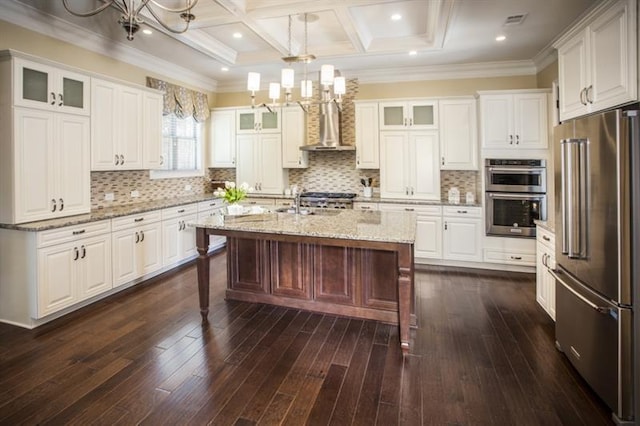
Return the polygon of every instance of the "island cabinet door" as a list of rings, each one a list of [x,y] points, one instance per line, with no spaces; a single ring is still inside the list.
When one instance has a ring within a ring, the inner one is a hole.
[[[356,279],[357,270],[356,265],[356,250],[352,248],[325,246],[315,246],[314,252],[313,269],[313,277],[314,299],[318,301],[335,303],[339,304],[356,305],[356,294],[358,294],[356,287],[357,280]]]
[[[241,290],[262,293],[269,293],[269,262],[265,261],[265,257],[267,253],[267,242],[259,240],[236,238],[228,238],[227,242],[228,258],[228,272],[231,278],[229,282],[230,289],[235,290]]]
[[[397,257],[395,252],[361,249],[360,275],[362,284],[363,300],[363,306],[368,307],[394,311],[398,310],[398,272]]]
[[[305,244],[289,242],[281,242],[273,241],[270,245],[271,290],[272,294],[280,296],[291,297],[305,299],[310,299],[312,295],[311,288],[311,275],[312,271],[311,260],[311,250],[309,245]]]

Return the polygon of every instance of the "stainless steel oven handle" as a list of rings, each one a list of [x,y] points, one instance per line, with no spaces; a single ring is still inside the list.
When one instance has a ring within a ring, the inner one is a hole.
[[[528,200],[532,200],[543,199],[547,194],[531,194],[509,193],[486,193],[490,198],[511,199]]]
[[[591,308],[600,313],[604,314],[608,314],[612,308],[599,306],[593,303],[589,300],[580,294],[563,281],[559,276],[560,271],[553,269],[549,269],[549,271],[554,278],[575,296]]]
[[[516,173],[529,174],[533,173],[540,174],[546,170],[543,168],[520,168],[498,167],[489,167],[488,170],[490,172],[503,172]]]

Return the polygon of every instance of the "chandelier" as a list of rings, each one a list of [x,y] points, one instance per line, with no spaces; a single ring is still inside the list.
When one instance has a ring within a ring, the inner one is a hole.
[[[197,4],[198,0],[183,0],[185,5],[177,8],[168,7],[162,4],[157,0],[105,0],[103,4],[93,10],[84,12],[77,12],[71,9],[68,3],[69,0],[62,0],[65,8],[69,13],[79,17],[88,17],[96,15],[109,7],[113,7],[123,13],[118,22],[126,31],[128,40],[133,40],[136,32],[140,29],[140,25],[145,23],[145,20],[141,17],[140,12],[145,8],[159,24],[167,30],[173,33],[180,34],[188,30],[190,22],[194,20],[195,16],[191,12],[192,8]],[[166,12],[178,14],[185,23],[184,27],[179,29],[175,29],[163,22],[154,8],[160,9]]]
[[[317,16],[304,13],[303,17],[304,23],[304,53],[299,55],[292,55],[292,15],[288,15],[288,55],[281,59],[288,65],[281,70],[281,83],[273,82],[269,83],[269,98],[272,103],[268,105],[264,103],[260,105],[266,107],[271,111],[270,107],[281,106],[278,102],[280,97],[281,87],[285,90],[285,106],[292,104],[292,90],[295,85],[295,72],[291,65],[298,63],[303,63],[303,78],[300,82],[300,95],[303,100],[295,101],[307,112],[306,106],[316,103],[311,100],[313,93],[313,82],[307,77],[307,64],[316,59],[314,55],[308,53],[308,21],[317,19]],[[344,76],[336,76],[334,65],[321,65],[320,82],[323,88],[321,103],[335,102],[339,106],[342,101],[342,97],[346,92],[346,81]],[[255,92],[260,90],[260,73],[254,72],[248,72],[247,90],[251,92],[251,106],[256,108],[255,99]],[[331,92],[333,86],[333,98]]]

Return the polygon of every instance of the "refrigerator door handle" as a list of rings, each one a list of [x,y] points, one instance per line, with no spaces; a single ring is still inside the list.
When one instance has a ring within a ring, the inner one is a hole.
[[[587,245],[588,213],[589,215],[587,201],[589,184],[588,179],[589,174],[588,147],[586,140],[581,140],[578,142],[579,174],[579,213],[579,220],[578,225],[579,229],[578,240],[578,256],[582,259],[587,259]]]
[[[608,307],[599,306],[593,303],[589,300],[580,294],[570,286],[566,283],[559,277],[560,271],[556,269],[549,269],[549,271],[554,278],[558,282],[562,285],[581,301],[589,306],[589,307],[602,314],[609,314],[612,308]]]
[[[569,210],[568,201],[570,197],[570,191],[569,174],[570,170],[569,163],[569,140],[562,140],[560,145],[561,151],[561,204],[562,240],[562,254],[566,255],[569,254],[569,242],[571,238],[571,225],[569,215]]]

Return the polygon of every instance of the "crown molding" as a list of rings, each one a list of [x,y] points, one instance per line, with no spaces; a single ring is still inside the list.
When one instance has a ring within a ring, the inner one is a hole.
[[[538,72],[539,72],[546,68],[557,60],[557,51],[551,43],[543,49],[535,56],[534,55],[533,61],[536,67]]]
[[[65,21],[13,0],[0,2],[0,19],[27,29],[74,45],[99,54],[130,64],[157,74],[166,76],[205,91],[213,92],[218,90],[218,84],[216,80],[170,62],[148,54],[125,44],[105,38],[79,26]]]
[[[538,70],[532,59],[522,61],[511,61],[449,65],[440,65],[364,70],[340,70],[357,79],[360,84],[391,83],[415,81],[460,79],[475,78],[487,78],[531,75],[535,75]],[[219,82],[218,92],[234,92],[245,91],[246,87],[244,82],[233,81],[228,83]]]

